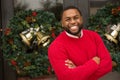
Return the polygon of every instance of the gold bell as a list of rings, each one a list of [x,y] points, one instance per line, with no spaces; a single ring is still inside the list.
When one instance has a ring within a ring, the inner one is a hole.
[[[20,33],[20,35],[24,43],[28,46],[30,46],[30,43],[33,37],[32,33],[28,31],[23,31],[25,32]]]
[[[113,30],[109,33],[105,33],[106,38],[110,41],[115,43],[116,45],[118,42],[119,41],[115,38],[118,36],[118,32],[120,31],[120,25],[119,23],[116,27],[116,25],[112,26],[111,30],[112,29]]]
[[[40,45],[45,46],[49,44],[50,42],[50,36],[46,36],[41,33],[42,32],[37,32],[36,36],[37,34],[38,46]]]

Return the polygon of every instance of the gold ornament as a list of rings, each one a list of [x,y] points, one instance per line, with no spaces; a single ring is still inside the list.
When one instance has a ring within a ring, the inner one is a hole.
[[[14,66],[16,67],[17,74],[20,74],[21,72],[18,66]]]
[[[31,32],[29,28],[28,30],[24,31],[21,33],[20,34],[21,37],[23,41],[26,45],[30,46],[30,43],[33,37],[33,33],[32,30]]]
[[[30,23],[32,22],[32,16],[27,16],[26,19],[27,22]]]
[[[114,61],[112,61],[112,67],[116,67],[117,65],[118,64]]]
[[[38,46],[40,45],[45,46],[49,44],[50,42],[50,38],[49,40],[50,36],[46,36],[41,33],[42,32],[37,32],[37,34]]]
[[[32,18],[32,22],[36,22],[36,19],[34,18]]]
[[[3,31],[1,27],[0,30],[1,33]]]
[[[110,33],[105,33],[106,38],[112,42],[114,42],[116,45],[118,42],[119,41],[115,38],[118,36],[118,32],[120,31],[120,23],[117,24],[119,25],[113,25],[111,28],[111,29]]]
[[[50,42],[50,36],[47,36],[45,35],[41,32],[39,32],[40,27],[36,27],[38,28],[30,28],[20,33],[20,35],[23,41],[26,45],[30,47],[32,43],[34,43],[35,42],[37,42],[37,45],[40,46],[40,45],[45,46],[49,44]],[[36,41],[36,40],[37,40],[38,41]],[[33,42],[32,42],[32,41],[33,41]]]

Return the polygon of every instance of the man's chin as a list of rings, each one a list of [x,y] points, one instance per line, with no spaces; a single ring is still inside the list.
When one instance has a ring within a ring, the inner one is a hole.
[[[75,35],[77,35],[81,32],[80,31],[74,32],[67,31],[69,34],[77,36]]]
[[[64,30],[68,33],[72,35],[76,35],[80,34],[82,27],[80,28],[76,31],[72,31],[65,27],[64,26]]]

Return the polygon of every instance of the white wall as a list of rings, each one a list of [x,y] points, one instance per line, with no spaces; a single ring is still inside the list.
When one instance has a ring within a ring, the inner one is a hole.
[[[51,6],[54,5],[55,5],[56,1],[60,3],[63,3],[63,0],[14,0],[14,6],[18,6],[16,5],[21,4],[21,6],[27,5],[27,9],[43,9],[43,4],[47,1],[51,1],[52,2]]]

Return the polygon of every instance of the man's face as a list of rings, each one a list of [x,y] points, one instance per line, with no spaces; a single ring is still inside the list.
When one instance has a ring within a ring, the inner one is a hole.
[[[69,33],[73,35],[77,35],[81,33],[80,32],[83,26],[83,22],[82,17],[79,12],[78,10],[74,9],[70,9],[68,10],[67,10],[63,12],[62,21],[61,22],[64,29]]]

